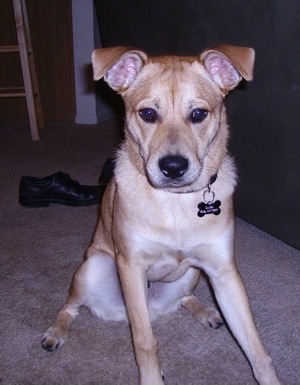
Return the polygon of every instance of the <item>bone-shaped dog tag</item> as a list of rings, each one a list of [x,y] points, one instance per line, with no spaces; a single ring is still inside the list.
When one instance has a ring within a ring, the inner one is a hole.
[[[198,204],[198,208],[199,210],[197,216],[202,217],[208,214],[220,215],[221,211],[220,207],[221,203],[221,201],[220,200],[214,201],[215,196],[215,192],[211,191],[210,184],[207,189],[204,191],[203,196],[204,202],[202,202]]]
[[[198,204],[198,210],[199,208],[198,215],[200,217],[202,217],[208,214],[220,215],[219,214],[221,213],[220,204],[221,206],[221,201],[217,200],[217,201],[209,203],[202,202]]]

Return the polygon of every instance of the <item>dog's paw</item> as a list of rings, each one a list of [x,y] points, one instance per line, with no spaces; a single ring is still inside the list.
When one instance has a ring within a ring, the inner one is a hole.
[[[41,345],[43,349],[51,352],[56,350],[63,345],[66,341],[68,337],[67,333],[64,333],[60,328],[56,327],[50,327],[44,334],[41,341]]]
[[[196,320],[211,328],[216,329],[220,328],[224,323],[224,322],[218,311],[201,303],[195,295],[193,295],[182,298],[182,305],[191,312]]]
[[[202,323],[214,329],[217,329],[223,326],[224,324],[224,322],[218,311],[211,308],[206,308],[206,314],[205,314],[201,317],[203,318]]]
[[[217,329],[224,325],[224,322],[221,316],[218,311],[212,308],[205,306],[203,306],[198,308],[196,312],[194,314],[195,319],[196,319],[206,326],[208,326],[214,329]]]

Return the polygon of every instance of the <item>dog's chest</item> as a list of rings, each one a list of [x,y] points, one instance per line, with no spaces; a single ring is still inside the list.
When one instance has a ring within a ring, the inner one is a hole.
[[[117,214],[123,213],[122,221],[119,221],[119,217],[115,217],[115,222],[118,232],[122,234],[122,239],[126,246],[126,252],[131,256],[142,261],[149,281],[161,280],[166,281],[172,281],[180,278],[191,266],[202,268],[204,260],[210,252],[211,245],[215,244],[222,236],[227,225],[228,205],[224,203],[224,208],[219,215],[208,214],[203,217],[198,216],[199,210],[198,206],[203,198],[203,191],[194,194],[168,194],[158,191],[153,191],[146,196],[134,193],[142,190],[136,188],[132,193],[126,195],[126,200],[119,201],[122,208]],[[118,250],[123,250],[123,245],[117,245]],[[119,237],[115,237],[116,243]]]
[[[149,256],[151,262],[146,272],[147,277],[148,281],[154,281],[158,280],[163,281],[173,281],[179,279],[190,267],[196,265],[192,258],[185,256],[182,252],[176,251],[170,252],[161,253],[160,255],[152,256],[154,255]]]
[[[132,235],[131,240],[135,245],[136,253],[142,257],[146,267],[146,274],[149,281],[161,280],[162,281],[172,281],[178,279],[191,267],[202,267],[203,256],[207,255],[208,247],[208,243],[213,242],[213,238],[208,227],[197,226],[191,227],[182,220],[180,224],[176,223],[171,225],[168,221],[160,220],[157,226],[140,228],[141,232],[136,232]]]

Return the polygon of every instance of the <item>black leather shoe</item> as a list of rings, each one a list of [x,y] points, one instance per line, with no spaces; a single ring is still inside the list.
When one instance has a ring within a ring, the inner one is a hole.
[[[36,177],[24,176],[21,178],[19,190],[19,202],[22,206],[31,207],[45,207],[52,203],[74,206],[85,206],[100,203],[105,187],[97,185],[95,186],[82,185],[78,182],[72,179],[69,174],[62,172],[57,172],[57,173],[44,177]]]

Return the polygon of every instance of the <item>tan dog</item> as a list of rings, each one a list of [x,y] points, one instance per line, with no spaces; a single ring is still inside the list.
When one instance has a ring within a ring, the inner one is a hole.
[[[158,316],[174,311],[182,305],[190,310],[198,321],[216,328],[223,323],[216,311],[202,305],[193,293],[199,279],[201,268],[208,274],[224,317],[252,365],[255,377],[260,385],[279,385],[271,360],[260,339],[254,323],[245,289],[234,262],[234,220],[232,197],[236,181],[235,169],[226,149],[228,134],[223,98],[243,79],[252,80],[254,50],[244,47],[222,46],[205,51],[197,57],[149,57],[142,51],[124,47],[119,47],[96,50],[93,54],[94,79],[98,80],[103,77],[110,86],[122,95],[126,108],[126,137],[117,156],[115,174],[104,194],[99,223],[85,260],[75,274],[67,302],[59,312],[55,325],[48,329],[44,335],[41,346],[51,351],[63,344],[67,338],[69,328],[81,305],[88,306],[94,314],[107,320],[130,320],[141,385],[164,385],[158,358],[157,345],[150,322]]]

